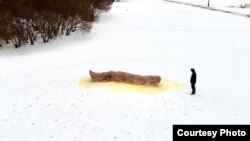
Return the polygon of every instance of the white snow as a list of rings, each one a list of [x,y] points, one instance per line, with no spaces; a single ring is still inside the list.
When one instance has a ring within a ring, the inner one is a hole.
[[[250,7],[245,8],[241,8],[241,5],[250,4],[250,0],[172,0],[174,1],[188,3],[196,4],[204,6],[207,6],[209,1],[209,3],[210,7],[214,8],[221,9],[229,11],[234,12],[241,14],[249,15],[250,13]]]
[[[28,45],[15,50],[11,45],[0,49],[0,141],[7,141],[110,141],[115,140],[124,141],[161,141],[172,140],[172,124],[246,124],[250,122],[250,97],[249,92],[250,70],[249,41],[250,33],[250,19],[243,17],[172,3],[160,0],[123,0],[119,2],[115,2],[110,12],[102,15],[90,34],[76,33],[67,37],[61,37],[46,44]],[[137,94],[125,91],[119,92],[106,89],[100,89],[86,88],[79,86],[79,82],[82,78],[87,76],[90,69],[97,71],[120,70],[140,74],[158,74],[164,78],[183,84],[182,88],[155,95],[146,94]],[[189,82],[192,66],[197,70],[197,94],[193,96],[189,95],[191,90]]]

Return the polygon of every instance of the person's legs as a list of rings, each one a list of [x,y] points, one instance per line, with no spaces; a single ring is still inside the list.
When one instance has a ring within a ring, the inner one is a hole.
[[[196,91],[195,84],[192,83],[191,86],[192,90],[192,94],[195,94]]]

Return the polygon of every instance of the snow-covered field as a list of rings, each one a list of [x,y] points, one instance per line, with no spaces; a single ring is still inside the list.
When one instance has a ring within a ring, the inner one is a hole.
[[[241,8],[241,5],[248,4],[250,4],[250,0],[173,0],[174,1],[188,3],[196,4],[204,6],[206,6],[208,5],[208,1],[209,1],[209,3],[210,7],[214,8],[221,9],[229,11],[234,12],[241,14],[250,15],[250,7],[245,8]]]
[[[250,0],[173,0],[176,1],[187,2],[200,4],[207,5],[208,1],[210,2],[211,6],[240,6],[240,4],[250,3]]]
[[[250,19],[243,17],[182,5],[170,3],[160,0],[123,0],[114,4],[112,10],[108,13],[102,15],[90,34],[76,33],[67,37],[62,37],[47,44],[38,44],[34,46],[27,46],[17,49],[10,47],[0,48],[0,141],[110,141],[114,140],[127,141],[167,141],[172,140],[172,124],[250,124],[250,118],[250,89],[249,85],[250,77],[250,47]],[[127,91],[114,91],[107,89],[86,88],[79,85],[79,81],[87,76],[90,69],[96,71],[119,70],[140,74],[157,74],[166,79],[183,84],[182,88],[153,95],[147,93],[139,94]],[[190,70],[193,66],[197,72],[197,95],[191,96],[189,80],[191,75]]]

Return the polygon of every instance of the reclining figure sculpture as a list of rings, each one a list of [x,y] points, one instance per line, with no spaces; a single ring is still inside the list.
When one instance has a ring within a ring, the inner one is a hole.
[[[159,76],[151,75],[147,75],[143,76],[141,75],[131,74],[126,72],[118,71],[114,71],[102,72],[100,73],[94,72],[90,70],[89,73],[91,77],[92,81],[97,82],[105,82],[109,81],[122,82],[131,84],[142,85],[151,85],[155,86],[159,85],[160,81],[161,81],[161,77]]]

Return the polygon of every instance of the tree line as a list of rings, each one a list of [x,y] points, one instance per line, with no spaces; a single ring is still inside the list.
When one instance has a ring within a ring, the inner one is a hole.
[[[92,27],[92,23],[93,23],[101,12],[108,11],[111,7],[114,0],[49,0],[0,0],[0,48],[2,43],[12,43],[17,48],[29,42],[32,46],[37,40],[37,39],[41,38],[43,42],[47,42],[51,39],[59,35],[70,35],[73,31],[79,30],[85,32],[89,32]]]

